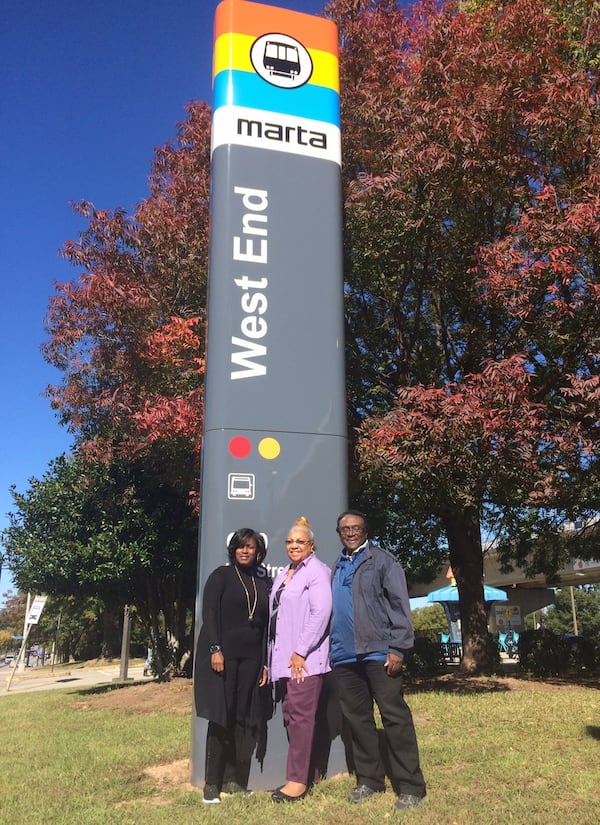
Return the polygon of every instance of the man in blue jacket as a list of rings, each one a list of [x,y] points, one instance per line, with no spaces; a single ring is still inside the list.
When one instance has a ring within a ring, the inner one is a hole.
[[[343,548],[333,573],[333,609],[330,641],[332,666],[342,711],[350,732],[357,785],[348,796],[349,802],[358,803],[385,789],[385,771],[379,747],[379,738],[375,722],[373,700],[378,704],[388,746],[391,782],[397,797],[394,809],[401,810],[418,805],[426,794],[425,781],[420,767],[417,741],[411,712],[403,697],[402,670],[405,655],[413,646],[414,636],[405,574],[398,560],[388,551],[369,541],[366,517],[358,511],[349,510],[338,516],[337,529]]]

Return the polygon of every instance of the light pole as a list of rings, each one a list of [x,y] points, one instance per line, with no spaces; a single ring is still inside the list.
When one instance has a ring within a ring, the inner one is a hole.
[[[132,680],[128,676],[129,651],[131,632],[131,615],[129,605],[125,605],[124,612],[121,649],[120,675],[112,681],[119,681],[123,682]]]
[[[572,614],[574,635],[578,637],[578,629],[576,609],[574,594],[574,587],[570,585],[570,593]]]

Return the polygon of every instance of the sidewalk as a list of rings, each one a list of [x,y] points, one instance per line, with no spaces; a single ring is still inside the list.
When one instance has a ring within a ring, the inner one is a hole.
[[[75,663],[69,666],[56,666],[52,674],[50,666],[25,668],[24,672],[18,671],[14,674],[9,692],[7,689],[13,670],[11,666],[0,667],[0,697],[46,690],[71,687],[90,687],[120,681],[120,662],[112,663],[108,662],[104,664],[87,664]],[[151,681],[153,676],[143,677],[143,664],[136,664],[128,666],[127,673],[127,681]]]

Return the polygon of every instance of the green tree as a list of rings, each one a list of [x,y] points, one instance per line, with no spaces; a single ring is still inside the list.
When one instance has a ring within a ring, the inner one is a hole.
[[[412,618],[414,630],[416,635],[424,637],[436,642],[440,642],[440,634],[448,632],[448,622],[443,607],[439,604],[434,604],[419,608],[415,608],[412,612]]]
[[[154,462],[145,459],[114,459],[107,465],[92,464],[75,455],[57,459],[42,480],[32,479],[27,494],[12,492],[16,508],[2,537],[14,579],[21,591],[40,592],[67,599],[72,609],[65,609],[63,630],[77,618],[80,636],[69,644],[69,654],[80,646],[81,633],[87,628],[86,639],[90,639],[89,624],[101,618],[97,655],[115,655],[121,640],[117,632],[125,604],[134,605],[148,637],[166,639],[170,648],[180,657],[190,648],[191,613],[195,591],[195,574],[197,543],[196,521],[185,494],[169,483],[168,474],[159,461],[160,451],[155,450]],[[164,671],[168,661],[159,662],[159,672]]]
[[[600,584],[575,588],[573,593],[578,634],[594,641],[596,645],[600,645]],[[545,627],[555,633],[564,634],[574,633],[573,609],[570,588],[562,588],[557,591],[555,604],[548,608],[545,614]]]
[[[9,630],[0,629],[0,655],[4,656],[4,655],[14,647],[13,635]]]

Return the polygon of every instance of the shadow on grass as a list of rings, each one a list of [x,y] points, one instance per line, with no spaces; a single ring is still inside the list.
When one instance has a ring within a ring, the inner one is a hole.
[[[456,672],[436,677],[411,677],[405,681],[406,693],[445,693],[466,695],[484,693],[508,692],[512,689],[510,684],[498,677],[479,677],[467,676]]]
[[[103,695],[115,692],[115,691],[141,684],[149,684],[147,680],[141,681],[134,680],[125,682],[119,681],[112,683],[105,683],[94,686],[87,687],[83,687],[76,692],[82,696],[86,696]]]
[[[519,689],[519,682],[524,686],[531,684],[537,685],[542,689],[546,687],[580,687],[600,689],[600,681],[597,674],[572,674],[561,676],[536,677],[528,673],[516,670],[493,676],[470,676],[462,674],[457,670],[439,676],[425,677],[415,676],[407,677],[405,684],[407,693],[431,693],[436,692],[460,695],[504,692]]]
[[[590,737],[600,742],[600,726],[586,725],[586,734]]]
[[[600,689],[600,674],[596,673],[582,673],[570,674],[562,676],[534,677],[523,673],[523,679],[527,678],[531,680],[542,682],[549,685],[558,686],[585,687],[585,688]]]

